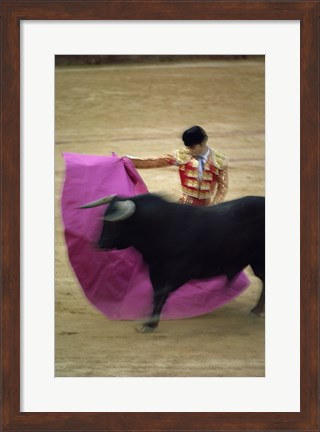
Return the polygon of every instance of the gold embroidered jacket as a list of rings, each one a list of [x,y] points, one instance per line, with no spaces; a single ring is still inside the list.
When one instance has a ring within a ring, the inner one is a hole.
[[[199,163],[197,159],[191,155],[187,148],[182,148],[175,151],[174,155],[167,154],[159,157],[143,158],[139,158],[132,156],[127,156],[134,164],[138,168],[153,168],[162,167],[170,165],[174,165],[178,166],[182,189],[183,196],[180,201],[185,202],[194,203],[193,200],[200,202],[205,202],[205,205],[212,204],[216,204],[223,201],[228,189],[228,162],[226,157],[220,152],[210,149],[209,155],[203,169],[202,177],[199,176]]]

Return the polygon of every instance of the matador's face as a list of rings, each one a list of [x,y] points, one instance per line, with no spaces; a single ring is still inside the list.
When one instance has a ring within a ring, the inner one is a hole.
[[[190,153],[193,157],[197,157],[205,153],[206,149],[207,149],[205,144],[201,143],[199,144],[195,144],[191,146],[188,146]]]

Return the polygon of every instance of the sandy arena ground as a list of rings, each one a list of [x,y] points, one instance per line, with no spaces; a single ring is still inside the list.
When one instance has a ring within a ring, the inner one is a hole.
[[[262,59],[246,60],[136,65],[65,67],[56,68],[55,205],[55,372],[55,376],[118,377],[199,377],[256,377],[265,375],[265,325],[263,317],[253,318],[248,315],[260,295],[261,282],[246,269],[252,282],[248,289],[238,298],[208,315],[186,320],[162,321],[154,334],[138,334],[134,328],[140,323],[129,321],[110,321],[87,302],[69,263],[64,240],[60,209],[60,200],[64,177],[64,164],[61,154],[67,152],[108,155],[113,151],[120,155],[133,154],[139,156],[168,154],[181,145],[181,132],[196,123],[205,128],[209,136],[209,145],[224,152],[230,159],[230,179],[228,199],[249,195],[265,195],[264,168],[265,163],[264,130],[264,63]],[[164,193],[176,201],[180,193],[178,174],[176,167],[139,171],[150,191]]]

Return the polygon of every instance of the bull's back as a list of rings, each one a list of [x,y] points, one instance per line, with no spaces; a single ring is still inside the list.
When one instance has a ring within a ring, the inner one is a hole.
[[[248,196],[229,201],[224,202],[214,207],[215,209],[219,209],[224,212],[237,212],[238,214],[243,216],[252,214],[252,212],[258,212],[259,216],[263,216],[265,211],[265,197],[259,196]]]
[[[214,207],[215,212],[213,218],[220,222],[227,227],[228,223],[231,227],[240,225],[249,227],[250,223],[257,223],[260,229],[265,223],[265,198],[258,196],[248,196],[242,198],[222,203]]]
[[[265,201],[264,197],[249,196],[222,204],[217,209],[221,213],[219,218],[220,230],[222,234],[219,238],[221,252],[221,256],[230,257],[228,259],[250,261],[255,256],[259,255],[260,257],[264,256],[265,242]],[[217,234],[218,226],[213,233],[213,238],[217,238]]]
[[[204,253],[222,257],[236,259],[237,256],[244,255],[252,255],[253,251],[259,249],[260,251],[264,250],[265,236],[265,197],[251,196],[246,197],[222,203],[211,208],[204,214],[202,232],[203,239],[202,246]]]
[[[264,243],[265,205],[265,197],[249,196],[219,204],[211,207],[201,208],[183,204],[168,202],[157,196],[151,195],[139,196],[139,201],[144,201],[143,206],[144,219],[142,225],[142,232],[141,237],[146,237],[143,248],[147,251],[151,250],[152,254],[158,257],[162,255],[169,259],[173,256],[185,255],[194,256],[203,255],[207,257],[225,252],[228,256],[233,255],[232,250],[236,253],[242,249],[254,248],[257,243]],[[150,246],[150,237],[154,240]]]

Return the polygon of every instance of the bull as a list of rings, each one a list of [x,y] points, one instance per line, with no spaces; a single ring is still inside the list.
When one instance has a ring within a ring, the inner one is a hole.
[[[171,293],[192,279],[202,279],[225,275],[230,281],[249,264],[254,273],[262,281],[262,290],[259,300],[251,312],[258,315],[263,312],[265,300],[265,198],[257,196],[249,196],[229,201],[210,207],[200,207],[170,202],[155,194],[144,194],[128,198],[113,195],[82,206],[81,208],[88,208],[105,204],[109,204],[104,214],[103,225],[98,245],[104,250],[115,249],[124,249],[132,246],[142,254],[144,261],[148,264],[150,277],[153,288],[153,310],[150,319],[142,325],[141,332],[152,332],[158,327],[162,309]]]

